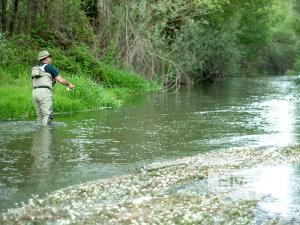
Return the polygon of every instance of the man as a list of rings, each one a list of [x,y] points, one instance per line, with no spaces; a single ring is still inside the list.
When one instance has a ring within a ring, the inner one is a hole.
[[[58,74],[58,70],[51,64],[51,56],[48,51],[44,50],[44,51],[39,52],[38,59],[40,61],[39,65],[32,68],[32,75],[33,95],[33,99],[37,115],[38,122],[42,124],[42,125],[46,125],[51,123],[52,115],[52,87],[56,80],[63,85],[67,86],[67,90],[71,90],[74,86],[61,76]]]

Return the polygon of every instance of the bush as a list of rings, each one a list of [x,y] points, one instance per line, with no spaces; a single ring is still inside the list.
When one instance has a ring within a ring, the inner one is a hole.
[[[124,99],[137,90],[145,90],[151,87],[158,87],[151,83],[146,81],[136,74],[121,70],[116,69],[99,61],[95,53],[85,45],[74,44],[67,50],[63,50],[53,47],[48,49],[53,56],[53,64],[63,72],[59,72],[74,84],[75,88],[71,91],[66,91],[65,87],[59,84],[53,88],[53,105],[55,113],[66,113],[91,110],[96,110],[102,107],[115,107],[120,105]],[[33,38],[27,35],[16,35],[9,39],[0,39],[0,44],[2,47],[0,50],[0,96],[0,120],[7,119],[13,119],[33,117],[35,113],[32,101],[31,92],[31,78],[30,73],[32,66],[38,63],[37,54],[41,49],[38,42]]]
[[[127,97],[129,92],[122,97],[118,95],[119,89],[107,91],[101,86],[86,77],[80,76],[67,76],[67,79],[75,84],[75,88],[71,91],[66,91],[65,86],[57,85],[53,88],[53,106],[55,114],[85,111],[96,110],[102,107],[115,107],[120,105],[122,101]],[[0,99],[0,120],[31,118],[35,116],[35,111],[32,100],[32,91],[31,82],[29,74],[29,71],[21,71],[17,79],[13,78],[13,74],[15,71],[5,69],[0,66],[0,95],[2,96]]]

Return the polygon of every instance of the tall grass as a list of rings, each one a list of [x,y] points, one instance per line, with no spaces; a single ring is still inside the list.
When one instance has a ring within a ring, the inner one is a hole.
[[[156,83],[144,80],[141,76],[123,69],[117,69],[111,64],[105,64],[99,60],[96,53],[86,45],[80,44],[74,44],[67,49],[63,50],[57,47],[51,46],[47,48],[53,56],[53,63],[57,68],[61,70],[60,74],[72,82],[76,86],[73,90],[67,91],[65,87],[59,84],[55,85],[53,89],[53,105],[54,113],[68,113],[81,111],[96,110],[102,107],[118,107],[129,96],[138,92],[158,88]],[[0,120],[27,118],[31,118],[35,116],[35,111],[32,101],[32,88],[30,72],[33,65],[37,63],[36,59],[38,51],[41,50],[39,43],[37,40],[27,35],[16,35],[9,39],[1,39],[0,47]]]
[[[140,90],[124,87],[109,87],[98,84],[87,77],[83,76],[74,76],[67,74],[62,75],[65,77],[75,85],[74,89],[70,91],[67,91],[65,86],[58,84],[57,83],[53,89],[53,104],[54,114],[67,113],[96,110],[100,109],[102,107],[119,107],[126,99],[126,98]],[[35,111],[32,100],[32,89],[31,85],[30,74],[28,70],[18,71],[6,70],[0,67],[0,120],[10,120],[32,118],[35,116]]]
[[[10,85],[10,86],[5,87],[1,86],[0,89],[0,120],[15,119],[19,118],[18,119],[30,117],[33,117],[34,113],[34,109],[33,104],[31,100],[31,89],[27,87],[15,86]]]
[[[103,86],[98,84],[94,82],[88,78],[81,76],[74,76],[66,78],[71,82],[76,86],[72,91],[67,91],[65,86],[58,84],[54,87],[53,94],[53,101],[56,106],[57,112],[70,112],[91,110],[95,110],[101,107],[115,107],[121,105],[121,99],[117,99],[116,96],[107,94],[107,90]]]
[[[132,72],[125,71],[119,70],[107,65],[106,65],[102,67],[103,74],[107,74],[106,79],[106,85],[112,86],[125,87],[129,87],[133,89],[148,88],[146,87],[152,86],[150,82],[143,79],[143,78]]]

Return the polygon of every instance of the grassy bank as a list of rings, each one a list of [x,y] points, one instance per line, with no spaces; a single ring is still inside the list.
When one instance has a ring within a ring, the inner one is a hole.
[[[141,89],[137,89],[136,87],[108,86],[104,86],[91,80],[90,78],[83,76],[73,76],[66,74],[64,76],[74,84],[75,88],[71,91],[67,91],[64,86],[57,84],[53,90],[53,106],[55,114],[76,112],[83,111],[96,110],[102,107],[117,107],[121,105],[123,101],[130,96],[139,92],[151,89],[155,87],[155,85],[145,82],[140,84]],[[19,119],[34,118],[35,112],[32,100],[32,90],[30,76],[30,72],[25,70],[19,72],[19,77],[15,78],[13,73],[0,67],[0,93],[1,97],[0,100],[0,120],[14,120]]]
[[[60,48],[52,47],[47,48],[53,56],[53,64],[60,69],[60,75],[66,78],[74,84],[75,88],[71,91],[66,91],[65,87],[59,84],[55,85],[53,92],[53,106],[55,114],[85,111],[96,110],[102,107],[115,107],[120,106],[125,99],[132,95],[140,92],[158,88],[158,85],[153,82],[147,81],[140,76],[124,69],[116,68],[110,64],[105,64],[98,60],[94,52],[84,45],[75,45],[67,50],[61,50]],[[38,51],[41,49],[37,41],[27,36],[19,36],[9,40],[2,40],[0,52],[0,120],[16,120],[21,119],[34,118],[35,112],[32,100],[32,92],[30,72],[32,66],[38,63],[36,59]]]

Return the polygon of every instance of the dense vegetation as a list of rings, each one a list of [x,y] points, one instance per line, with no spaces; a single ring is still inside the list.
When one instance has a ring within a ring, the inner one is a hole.
[[[147,88],[148,84],[141,76],[150,80],[160,81],[162,85],[169,87],[178,87],[182,84],[195,83],[227,76],[269,74],[296,74],[300,69],[299,43],[300,29],[299,21],[300,15],[300,6],[296,0],[191,0],[113,0],[50,0],[41,1],[35,0],[2,0],[0,11],[0,61],[1,97],[8,84],[20,87],[25,83],[31,66],[36,63],[37,52],[42,49],[48,49],[54,56],[54,63],[66,76],[81,82],[92,82],[92,86],[99,82],[105,87],[113,87],[117,89],[138,90]],[[69,105],[69,109],[83,104],[87,109],[91,106],[110,105],[111,101],[99,102],[99,90],[95,88],[94,103],[84,105],[83,92],[79,94]],[[11,110],[1,108],[0,115]],[[2,97],[1,106],[6,105]],[[81,103],[76,106],[74,100]],[[30,83],[26,86],[30,91]],[[59,96],[66,95],[61,92]]]
[[[54,107],[56,113],[60,113],[81,111],[94,110],[103,107],[114,107],[119,105],[126,97],[142,90],[147,90],[156,88],[155,83],[148,82],[140,76],[132,72],[126,70],[116,69],[111,65],[105,64],[99,61],[91,49],[84,45],[74,44],[65,51],[57,47],[51,47],[54,65],[63,70],[59,73],[75,84],[75,88],[71,91],[66,91],[65,87],[57,84],[54,88]],[[29,36],[19,35],[15,35],[8,40],[3,40],[1,51],[0,82],[0,119],[15,119],[33,117],[35,113],[31,97],[31,93],[32,89],[31,84],[30,73],[32,65],[37,64],[37,54],[39,50],[39,46],[35,39]]]

